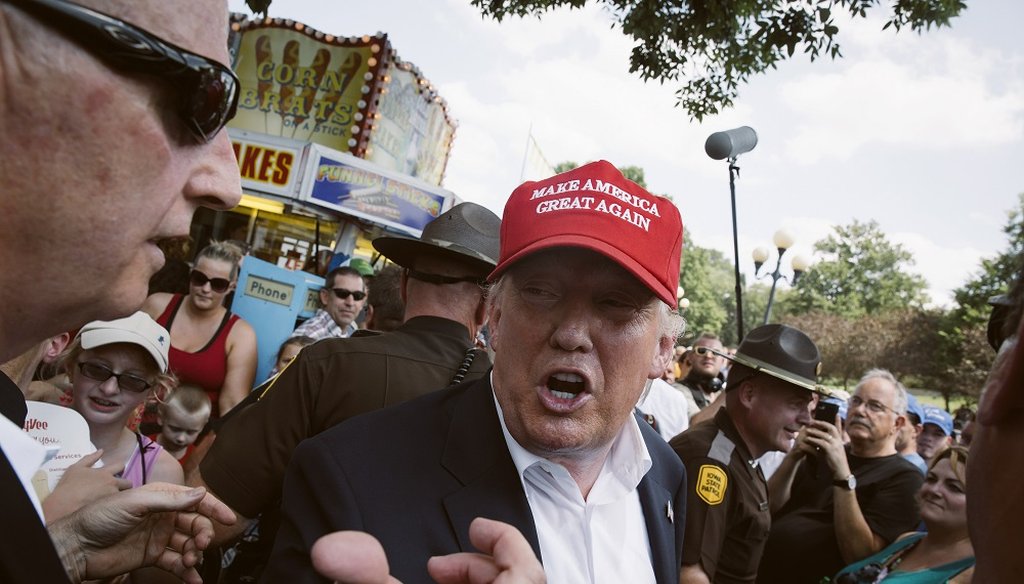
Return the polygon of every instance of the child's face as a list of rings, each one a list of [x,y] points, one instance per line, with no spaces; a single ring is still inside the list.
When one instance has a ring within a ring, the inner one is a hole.
[[[123,425],[127,419],[146,399],[152,392],[152,388],[145,385],[152,384],[156,374],[156,364],[145,350],[137,345],[125,343],[115,343],[83,351],[70,371],[73,387],[72,407],[84,417],[92,429],[113,425]]]
[[[292,343],[285,346],[281,351],[280,356],[275,365],[275,370],[279,372],[295,358],[303,347],[301,345]]]
[[[209,409],[195,413],[189,413],[185,411],[176,403],[169,403],[159,418],[161,428],[160,443],[164,448],[174,451],[182,449],[194,443],[199,433],[205,425],[209,418]]]

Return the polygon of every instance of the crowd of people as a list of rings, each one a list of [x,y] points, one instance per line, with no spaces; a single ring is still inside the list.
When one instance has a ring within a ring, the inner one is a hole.
[[[256,333],[225,304],[237,277],[242,251],[217,241],[199,251],[188,272],[187,292],[149,294],[151,277],[162,265],[159,241],[184,238],[196,208],[230,209],[240,198],[238,171],[224,127],[238,105],[238,80],[227,65],[227,11],[219,2],[1,0],[0,5],[0,178],[0,259],[6,284],[0,288],[0,487],[8,538],[0,547],[0,582],[162,581],[408,583],[675,582],[1014,582],[1024,567],[1017,546],[1024,509],[1018,463],[1024,455],[1024,349],[1019,343],[1021,282],[989,334],[998,354],[975,418],[920,404],[888,370],[867,370],[850,394],[824,387],[819,348],[806,333],[781,323],[757,327],[731,351],[710,331],[679,344],[684,323],[675,306],[684,234],[680,212],[670,200],[645,191],[604,160],[518,187],[509,195],[502,219],[475,203],[458,204],[427,225],[419,238],[381,237],[372,245],[395,266],[370,276],[352,265],[326,273],[319,311],[282,345],[272,378],[256,386]],[[95,450],[69,466],[53,491],[39,488],[38,470],[53,453],[25,432],[28,396],[67,405],[83,418]],[[147,403],[156,404],[147,434],[141,418]],[[41,362],[52,372],[31,384]]]

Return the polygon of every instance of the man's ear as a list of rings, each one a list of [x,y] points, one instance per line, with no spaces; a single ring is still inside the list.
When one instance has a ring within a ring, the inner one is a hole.
[[[898,433],[900,430],[907,422],[905,415],[898,415],[894,423],[894,429],[893,434]]]
[[[485,294],[481,294],[480,298],[474,313],[474,322],[478,328],[482,328],[488,321],[488,303]]]
[[[374,310],[373,306],[367,303],[364,307],[366,318],[365,316],[364,323],[366,328],[372,330],[376,328],[373,321],[374,315]]]
[[[759,381],[755,379],[751,379],[744,383],[734,390],[738,392],[738,396],[741,404],[748,409],[753,409],[755,406],[757,391],[756,386]]]
[[[65,332],[58,335],[51,337],[46,344],[42,357],[42,361],[48,364],[53,363],[56,359],[64,350],[70,342],[71,337],[69,332]]]
[[[319,291],[319,299],[322,306],[327,306],[329,302],[329,296],[330,292],[328,290],[326,283]]]
[[[660,338],[656,348],[648,374],[648,379],[657,379],[662,376],[670,363],[674,353],[674,338],[664,335]]]

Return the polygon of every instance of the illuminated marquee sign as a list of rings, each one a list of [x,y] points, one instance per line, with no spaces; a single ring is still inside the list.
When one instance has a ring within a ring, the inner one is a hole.
[[[411,63],[393,61],[389,63],[378,107],[371,112],[370,141],[365,158],[387,169],[418,178],[431,184],[439,185],[443,178],[456,126],[448,115],[446,103]]]
[[[366,115],[378,95],[388,45],[386,35],[347,38],[324,34],[299,23],[275,19],[253,21],[240,25],[234,69],[240,80],[241,86],[237,115],[230,123],[230,127],[302,141],[312,141],[342,151],[361,152],[368,140]]]
[[[305,143],[282,139],[260,134],[253,134],[237,130],[229,130],[233,148],[238,164],[243,187],[249,190],[267,192],[293,197],[296,193]]]

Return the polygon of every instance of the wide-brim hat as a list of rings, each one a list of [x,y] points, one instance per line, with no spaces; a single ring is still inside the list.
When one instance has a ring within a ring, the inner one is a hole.
[[[779,324],[768,324],[754,329],[743,339],[734,355],[728,355],[718,351],[714,352],[757,373],[763,373],[805,389],[825,395],[830,395],[829,391],[816,382],[821,369],[821,355],[815,343],[803,332],[790,326]],[[732,389],[736,385],[732,383],[726,386]]]
[[[168,355],[170,343],[169,334],[165,328],[157,323],[146,313],[139,311],[128,317],[112,321],[94,321],[84,325],[78,334],[82,348],[87,350],[111,344],[126,343],[138,345],[147,351],[153,358],[161,373],[167,373],[169,359]]]
[[[578,247],[599,253],[620,265],[646,286],[666,304],[676,307],[683,236],[683,228],[679,211],[670,199],[654,195],[627,178],[610,162],[599,160],[540,181],[524,183],[515,189],[506,203],[502,227],[500,261],[488,279],[495,280],[514,263],[540,251],[557,247]]]
[[[425,255],[448,257],[470,263],[476,266],[482,278],[495,267],[499,253],[499,239],[501,219],[487,208],[471,202],[465,202],[455,206],[428,224],[419,239],[390,236],[377,237],[372,243],[376,250],[395,263],[405,268],[414,268],[417,259]]]

